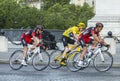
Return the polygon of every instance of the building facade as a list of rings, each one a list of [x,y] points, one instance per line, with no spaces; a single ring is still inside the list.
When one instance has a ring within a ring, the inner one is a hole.
[[[87,3],[92,7],[96,6],[95,5],[95,0],[70,0],[70,4],[73,4],[83,6],[84,3],[86,2]]]
[[[89,7],[94,7],[95,5],[95,0],[70,0],[70,4],[74,4],[78,6],[83,6],[85,2],[89,4],[91,6]],[[36,1],[32,0],[29,0],[28,3],[29,3],[31,7],[36,7],[37,9],[41,9],[41,7],[43,4],[42,0],[34,0]]]

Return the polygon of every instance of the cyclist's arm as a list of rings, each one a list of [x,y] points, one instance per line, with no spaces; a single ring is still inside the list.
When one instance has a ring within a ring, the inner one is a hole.
[[[98,39],[100,40],[99,44],[100,43],[103,45],[108,45],[101,37],[99,34]]]
[[[33,41],[34,41],[33,45],[36,46],[38,45],[38,41],[36,37],[34,35],[33,37]]]
[[[74,33],[73,34],[75,39],[77,40],[78,39],[78,35]]]
[[[35,36],[35,32],[32,33],[32,38],[34,42],[33,41],[33,46],[36,47],[40,42],[40,40]]]
[[[78,41],[78,32],[81,33],[77,30],[79,29],[73,29],[73,35],[76,41],[77,39]]]
[[[99,38],[100,37],[96,35],[94,31],[91,31],[91,33],[94,39],[95,40],[99,42],[101,42]]]

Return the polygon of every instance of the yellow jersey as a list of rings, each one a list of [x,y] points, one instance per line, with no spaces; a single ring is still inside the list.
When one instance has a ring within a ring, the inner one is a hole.
[[[70,32],[71,33],[76,34],[80,34],[81,33],[78,27],[76,26],[74,26],[69,28],[63,32],[63,36],[69,37]]]

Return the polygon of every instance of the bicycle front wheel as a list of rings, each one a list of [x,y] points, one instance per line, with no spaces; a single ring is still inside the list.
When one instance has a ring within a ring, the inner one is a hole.
[[[67,59],[67,67],[70,71],[74,72],[78,71],[83,67],[79,67],[78,64],[80,57],[81,52],[77,51],[72,52],[74,53],[69,54],[68,58]]]
[[[40,52],[42,53],[37,53],[34,57],[33,55],[32,64],[35,70],[40,71],[46,69],[48,66],[50,61],[50,57],[48,53],[45,51]]]
[[[61,57],[62,51],[60,50],[55,50],[51,53],[50,58],[50,65],[49,66],[53,69],[57,69],[61,67],[60,63],[61,61]]]
[[[106,51],[102,51],[102,57],[101,54],[97,54],[93,60],[93,64],[96,70],[102,72],[108,71],[112,66],[113,64],[113,56],[111,55],[112,54]]]
[[[16,50],[16,51],[12,53],[9,59],[9,63],[10,67],[14,70],[18,70],[22,68],[23,64],[22,66],[21,63],[23,58],[22,55],[23,51],[21,50]]]

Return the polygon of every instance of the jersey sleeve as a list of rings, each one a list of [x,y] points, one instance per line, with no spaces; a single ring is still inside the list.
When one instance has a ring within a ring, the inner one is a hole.
[[[100,36],[100,33],[99,32],[95,32],[95,30],[91,30],[91,33],[92,35],[97,34],[95,35]]]
[[[77,27],[73,27],[72,30],[73,34],[75,34],[79,33],[79,31]]]
[[[100,36],[100,33],[98,31],[97,36]]]
[[[93,35],[95,34],[95,30],[93,29],[89,32]]]
[[[32,37],[35,36],[35,32],[32,32]]]

